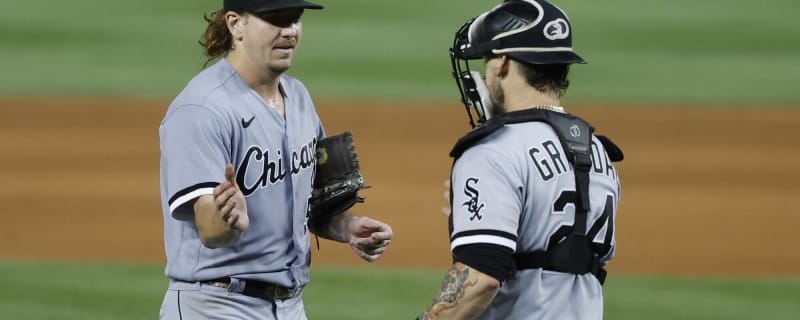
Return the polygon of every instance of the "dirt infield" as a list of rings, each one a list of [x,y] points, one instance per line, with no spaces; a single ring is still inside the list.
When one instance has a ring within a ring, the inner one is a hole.
[[[800,251],[793,245],[799,242],[800,198],[800,135],[800,113],[795,109],[703,109],[668,106],[633,108],[613,106],[581,106],[568,109],[593,123],[600,132],[613,138],[626,151],[626,160],[617,166],[624,183],[617,228],[618,254],[609,269],[619,273],[799,276],[800,272]],[[0,100],[0,203],[2,207],[0,259],[71,259],[164,262],[158,175],[159,150],[157,129],[168,102],[161,101],[68,101]],[[318,102],[318,109],[329,133],[353,131],[366,180],[374,188],[364,191],[368,201],[355,210],[391,223],[397,236],[378,266],[447,268],[449,263],[446,219],[439,209],[445,205],[443,182],[448,176],[451,161],[447,154],[454,141],[468,129],[465,113],[457,105],[385,104],[379,105]],[[314,264],[365,265],[344,246],[321,240],[321,250],[314,249]]]

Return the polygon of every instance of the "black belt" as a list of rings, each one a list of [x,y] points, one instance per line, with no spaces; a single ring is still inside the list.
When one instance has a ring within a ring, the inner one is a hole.
[[[244,285],[244,289],[241,294],[248,296],[265,299],[267,300],[278,299],[282,300],[294,297],[300,294],[302,290],[302,287],[294,288],[289,288],[265,282],[254,280],[239,279]],[[202,282],[203,283],[223,288],[229,288],[232,279],[225,277]]]

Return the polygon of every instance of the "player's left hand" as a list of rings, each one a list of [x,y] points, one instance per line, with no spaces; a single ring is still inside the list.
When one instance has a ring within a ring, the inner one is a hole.
[[[393,234],[391,227],[387,224],[367,217],[354,217],[350,222],[348,228],[350,235],[350,245],[357,255],[369,262],[375,261],[384,253],[392,238]]]

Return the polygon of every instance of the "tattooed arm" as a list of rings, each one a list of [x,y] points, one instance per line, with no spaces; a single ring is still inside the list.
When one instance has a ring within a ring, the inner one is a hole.
[[[437,294],[432,303],[424,313],[417,318],[422,320],[437,319],[474,319],[482,313],[494,299],[500,288],[500,282],[496,279],[457,261],[447,273]]]
[[[349,236],[347,230],[347,225],[355,216],[352,212],[347,211],[342,214],[332,217],[327,225],[322,226],[317,229],[311,229],[315,234],[323,238],[339,242],[345,243],[349,242]]]
[[[349,243],[354,252],[364,260],[371,262],[379,258],[383,253],[391,241],[393,234],[391,227],[387,224],[367,217],[358,216],[350,211],[346,212],[332,218],[328,224],[319,230],[315,230],[315,234],[324,238],[344,243]]]

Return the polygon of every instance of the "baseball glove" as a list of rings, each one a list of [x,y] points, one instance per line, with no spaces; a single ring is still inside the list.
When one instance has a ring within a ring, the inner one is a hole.
[[[339,135],[328,137],[318,141],[316,149],[316,173],[314,178],[312,195],[309,201],[309,227],[315,231],[326,225],[331,218],[342,213],[357,203],[363,202],[364,198],[359,195],[359,190],[367,188],[364,184],[364,179],[359,170],[359,164],[351,132],[346,132]]]

